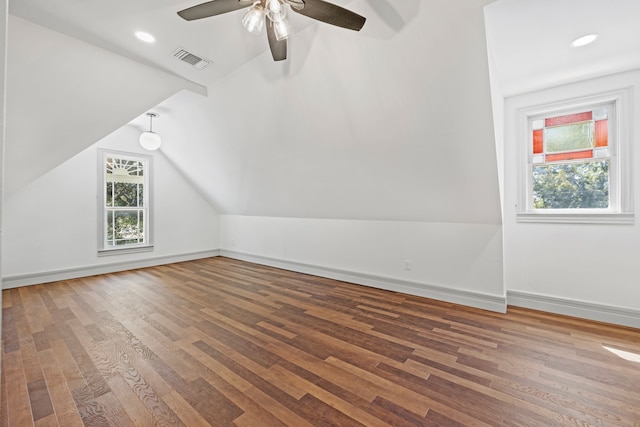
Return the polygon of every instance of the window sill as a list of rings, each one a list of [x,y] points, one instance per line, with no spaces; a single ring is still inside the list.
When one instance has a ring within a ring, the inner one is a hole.
[[[110,249],[106,249],[98,250],[98,256],[100,257],[104,256],[119,255],[127,254],[153,251],[154,247],[153,245],[147,245],[145,246],[127,247]]]
[[[517,213],[516,217],[518,223],[556,223],[579,224],[602,224],[625,225],[634,225],[634,213],[555,213]]]

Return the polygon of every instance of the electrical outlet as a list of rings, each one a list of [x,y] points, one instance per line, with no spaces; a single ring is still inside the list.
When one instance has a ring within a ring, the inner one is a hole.
[[[409,271],[411,270],[411,261],[409,260],[404,260],[404,270]]]

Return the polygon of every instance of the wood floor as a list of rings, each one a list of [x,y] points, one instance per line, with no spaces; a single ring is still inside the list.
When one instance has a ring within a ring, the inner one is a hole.
[[[515,308],[505,315],[299,274],[219,257],[203,260],[9,290],[3,292],[2,426],[27,426],[279,426],[640,426],[640,331]]]

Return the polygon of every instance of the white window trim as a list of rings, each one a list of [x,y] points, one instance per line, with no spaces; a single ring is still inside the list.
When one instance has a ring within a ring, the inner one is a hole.
[[[153,157],[148,155],[101,149],[98,152],[98,186],[97,190],[98,212],[98,256],[105,256],[154,251],[153,241],[153,164],[152,166]],[[106,174],[104,166],[106,159],[109,156],[128,159],[145,160],[146,164],[145,176],[147,185],[145,185],[145,195],[147,218],[145,218],[146,230],[145,243],[137,245],[129,245],[118,248],[107,248],[105,242],[105,229],[106,225],[105,210]]]
[[[524,223],[563,223],[586,224],[634,224],[634,218],[632,194],[632,155],[631,151],[632,99],[632,89],[631,87],[595,95],[583,97],[563,102],[556,102],[518,110],[518,178],[518,204],[516,210],[516,221]],[[609,126],[615,138],[615,146],[613,147],[612,168],[616,173],[611,177],[610,188],[615,193],[612,199],[616,205],[608,209],[550,209],[538,210],[532,208],[532,186],[529,161],[529,154],[532,148],[530,120],[536,116],[557,114],[569,110],[589,108],[597,104],[610,103],[614,105],[613,120],[609,120]]]

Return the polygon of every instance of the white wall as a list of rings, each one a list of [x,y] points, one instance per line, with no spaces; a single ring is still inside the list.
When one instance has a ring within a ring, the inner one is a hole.
[[[359,34],[319,22],[299,33],[290,42],[290,59],[275,64],[267,53],[233,72],[208,90],[210,96],[186,105],[187,92],[168,100],[182,103],[176,109],[190,125],[181,130],[198,136],[170,154],[172,159],[205,189],[222,214],[255,216],[498,224],[502,223],[488,66],[482,5],[489,1],[457,2],[437,0],[426,6],[424,2],[409,2],[418,10],[384,42],[367,34],[369,22]],[[373,13],[371,25],[382,25]]]
[[[637,119],[640,102],[640,71],[632,71],[508,98],[505,102],[505,191],[504,223],[505,283],[510,303],[551,311],[640,327],[640,287],[637,282],[640,275],[640,227],[637,217],[635,225],[600,225],[516,223],[516,205],[518,201],[518,166],[517,144],[525,143],[516,126],[517,110],[625,88],[633,88],[629,127],[627,131],[632,143],[632,170],[640,169],[640,152],[637,141],[640,124]],[[640,190],[637,179],[633,179],[633,200],[639,200]]]
[[[95,267],[106,266],[111,270],[141,265],[147,265],[185,258],[194,258],[216,254],[219,245],[217,212],[180,174],[160,151],[153,153],[154,231],[155,250],[151,252],[97,257],[97,163],[98,148],[144,153],[137,142],[139,131],[135,126],[125,126],[9,196],[5,199],[3,227],[5,231],[2,269],[6,286],[34,283],[59,278],[61,273],[78,276],[103,270]]]
[[[291,56],[288,64],[275,64],[267,73],[257,66],[259,58],[227,76],[224,82],[211,88],[206,107],[215,136],[209,144],[179,154],[177,164],[195,164],[196,181],[212,183],[206,188],[221,211],[221,249],[225,255],[359,283],[501,311],[505,309],[502,263],[502,234],[499,184],[483,8],[488,1],[456,3],[438,0],[426,5],[419,1],[411,18],[400,24],[384,43],[367,35],[366,30],[354,37],[330,26],[319,25],[311,31],[299,32],[291,43]],[[404,259],[412,261],[412,271],[403,270]]]
[[[221,248],[224,255],[337,279],[504,312],[505,306],[502,274],[502,230],[499,224],[463,224],[418,222],[283,218],[221,215]],[[406,259],[411,263],[411,271],[404,270]]]

